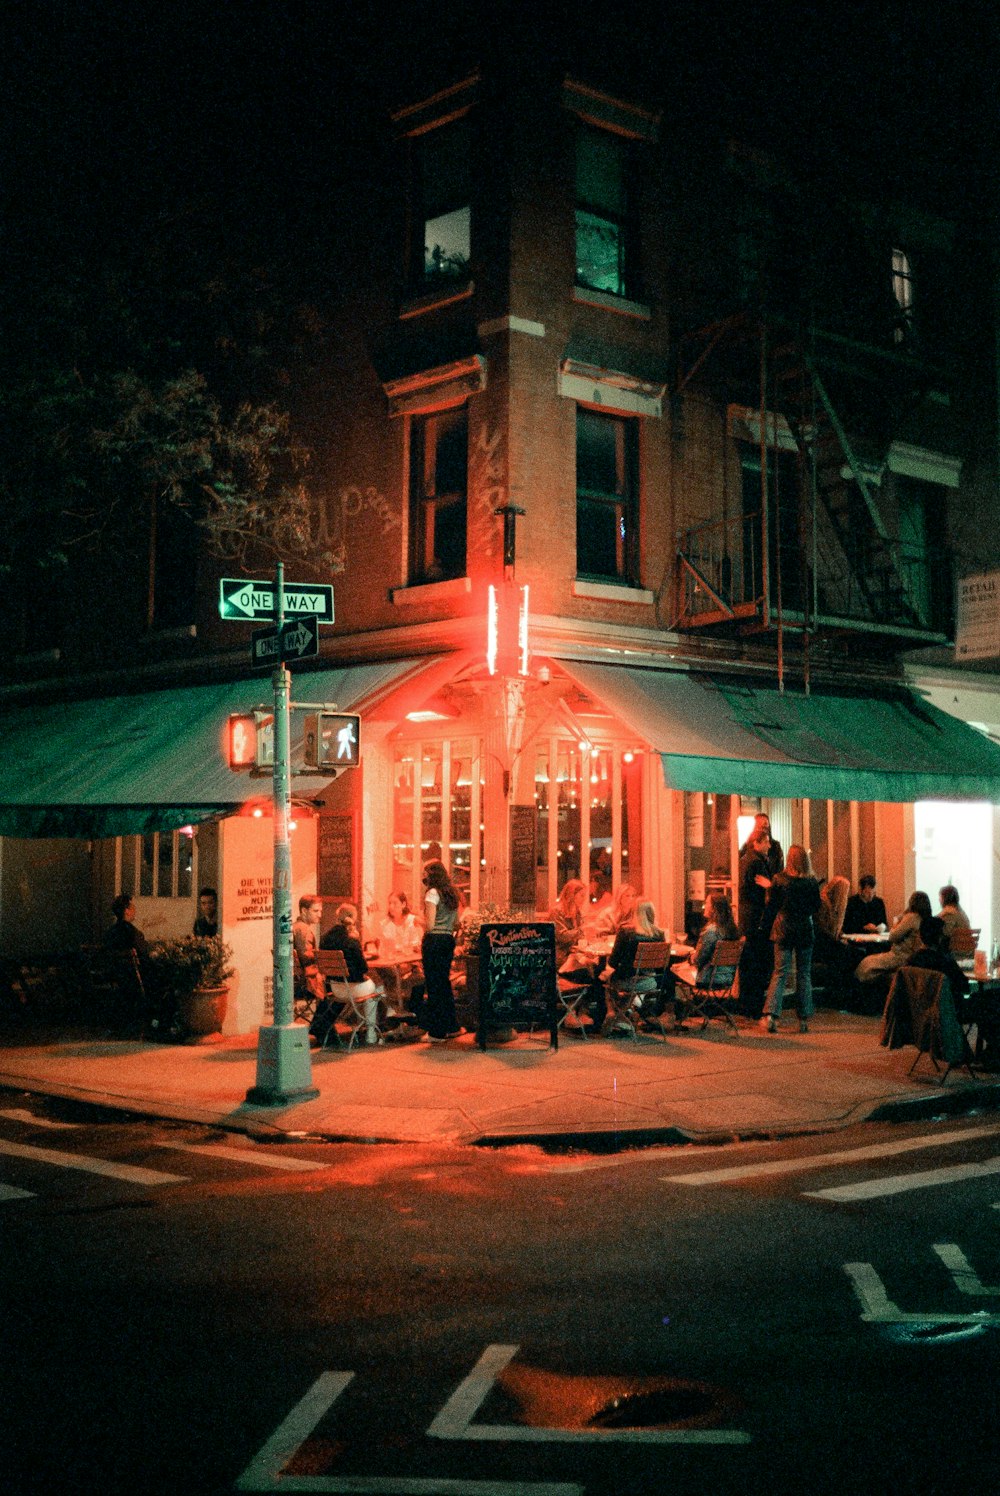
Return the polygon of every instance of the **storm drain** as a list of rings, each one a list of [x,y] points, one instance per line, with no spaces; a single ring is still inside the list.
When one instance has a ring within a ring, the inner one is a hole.
[[[617,1397],[588,1419],[588,1427],[608,1429],[625,1429],[676,1425],[706,1419],[721,1412],[720,1398],[709,1389],[691,1385],[680,1385]]]

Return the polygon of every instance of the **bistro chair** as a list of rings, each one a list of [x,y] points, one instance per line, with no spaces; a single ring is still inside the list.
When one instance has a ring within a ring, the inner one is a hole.
[[[571,1031],[578,1032],[583,1040],[587,1038],[587,1030],[592,1022],[589,1014],[578,1011],[590,992],[591,978],[584,972],[573,975],[557,975],[557,1000],[560,1013],[556,1027],[561,1030],[566,1024]]]
[[[608,986],[608,1003],[610,1026],[625,1023],[632,1038],[637,1039],[640,1014],[635,1005],[636,999],[648,995],[648,979],[669,969],[671,952],[668,942],[641,940],[636,946],[633,970],[629,977],[618,983],[613,977]]]
[[[949,946],[950,954],[959,966],[971,969],[974,964],[975,952],[977,948],[981,930],[976,928],[957,927],[952,931],[949,940]]]
[[[368,1019],[362,1005],[377,1000],[385,994],[378,987],[374,993],[364,996],[354,997],[344,954],[341,950],[319,950],[315,954],[315,962],[327,984],[328,1000],[341,1004],[341,1009],[330,1024],[320,1046],[326,1048],[332,1036],[340,1047],[346,1037],[346,1047],[349,1052],[359,1040],[359,1036],[373,1030],[379,1043],[382,1039],[382,1032],[377,1023]]]
[[[924,1054],[928,1055],[936,1072],[946,1065],[939,1084],[944,1084],[953,1068],[964,1065],[971,1075],[971,1054],[966,1037],[957,1017],[950,983],[942,972],[905,965],[894,974],[884,1010],[880,1044],[891,1049],[915,1044],[918,1052],[907,1074],[912,1074]]]
[[[718,940],[715,946],[709,966],[707,983],[687,982],[678,975],[678,981],[689,987],[690,995],[685,1016],[702,1018],[702,1030],[706,1030],[712,1019],[717,1019],[735,1032],[739,1032],[735,1017],[738,1000],[737,990],[739,966],[745,943],[745,937],[733,940]],[[720,970],[730,970],[729,979],[713,986],[713,977]]]

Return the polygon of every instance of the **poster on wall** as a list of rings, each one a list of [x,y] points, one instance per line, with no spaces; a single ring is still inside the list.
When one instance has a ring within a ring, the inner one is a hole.
[[[957,660],[990,659],[1000,657],[1000,572],[993,570],[959,579],[956,606],[956,637],[955,652]]]

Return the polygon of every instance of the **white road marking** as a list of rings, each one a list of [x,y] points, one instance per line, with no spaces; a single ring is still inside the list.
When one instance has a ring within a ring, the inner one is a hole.
[[[33,1192],[20,1189],[0,1182],[0,1202],[4,1202],[17,1199],[34,1198]]]
[[[28,1123],[35,1126],[53,1129],[76,1129],[80,1124],[61,1121],[37,1116],[26,1109],[16,1108],[5,1110],[0,1110],[0,1118],[11,1121]]]
[[[802,1192],[806,1196],[841,1202],[865,1200],[993,1175],[1000,1173],[1000,1156],[979,1163],[972,1163],[919,1172],[914,1174],[864,1181],[851,1185],[830,1188],[825,1190]]]
[[[633,1149],[626,1152],[594,1157],[550,1160],[545,1172],[556,1173],[576,1173],[621,1167],[633,1164],[644,1164],[668,1161],[677,1162],[679,1156],[688,1161],[697,1156],[711,1155],[718,1157],[720,1145],[709,1145],[691,1146],[685,1144],[643,1149]]]
[[[428,1436],[451,1440],[472,1440],[481,1442],[588,1443],[622,1442],[652,1444],[675,1443],[726,1444],[745,1444],[750,1442],[750,1435],[740,1430],[640,1428],[626,1429],[582,1429],[502,1424],[476,1424],[471,1421],[485,1400],[496,1379],[517,1352],[518,1346],[490,1345],[472,1371],[462,1382],[428,1428]]]
[[[863,1161],[962,1142],[1000,1133],[1000,1126],[983,1126],[959,1131],[945,1132],[827,1153],[777,1160],[765,1160],[708,1171],[663,1176],[663,1183],[699,1186],[723,1183],[759,1175],[776,1175]]]
[[[961,1292],[977,1297],[1000,1297],[1000,1287],[984,1285],[958,1246],[952,1243],[942,1243],[933,1245],[933,1250],[940,1258],[951,1275],[956,1285]]]
[[[232,1147],[208,1144],[189,1144],[160,1140],[155,1145],[161,1148],[203,1155],[208,1157],[252,1164],[260,1167],[291,1171],[307,1171],[328,1168],[325,1163],[308,1160],[259,1153],[249,1148]]]
[[[322,1374],[281,1424],[236,1482],[236,1490],[259,1493],[329,1493],[333,1496],[584,1496],[584,1488],[578,1484],[522,1481],[516,1483],[436,1478],[313,1476],[282,1475],[283,1470],[353,1378],[353,1372],[329,1372]]]
[[[184,1182],[186,1177],[135,1166],[115,1163],[93,1157],[33,1146],[0,1141],[0,1154],[27,1159],[59,1167],[87,1172],[141,1185],[154,1186]]]
[[[862,1310],[861,1318],[864,1322],[926,1325],[941,1324],[983,1324],[1000,1323],[1000,1316],[981,1311],[969,1314],[939,1313],[910,1313],[901,1311],[895,1303],[889,1299],[884,1284],[873,1266],[868,1263],[845,1263],[844,1268],[851,1281]]]

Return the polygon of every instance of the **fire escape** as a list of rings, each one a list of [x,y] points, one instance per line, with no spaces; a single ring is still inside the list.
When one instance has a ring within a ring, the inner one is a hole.
[[[948,634],[948,606],[936,582],[948,565],[941,549],[899,534],[896,506],[885,503],[882,492],[893,445],[925,401],[933,378],[925,363],[881,328],[851,328],[852,337],[819,323],[808,296],[776,313],[773,291],[723,319],[696,329],[680,340],[675,399],[678,407],[688,394],[727,408],[727,432],[743,454],[743,492],[723,495],[720,514],[678,536],[678,628],[723,633],[765,633],[797,636],[806,651],[810,635],[837,635],[880,647],[944,642]]]

